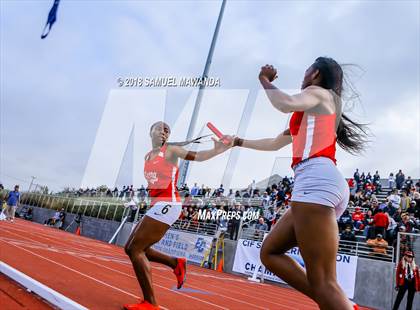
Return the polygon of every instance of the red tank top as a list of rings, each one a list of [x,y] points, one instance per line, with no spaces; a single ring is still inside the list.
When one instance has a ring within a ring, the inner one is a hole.
[[[336,152],[336,130],[335,126],[336,116],[335,114],[323,115],[325,114],[310,114],[303,112],[294,112],[290,120],[289,125],[290,133],[292,137],[292,147],[293,151],[292,168],[305,159],[319,157],[326,157],[331,159],[336,164],[335,154]]]
[[[148,183],[149,194],[152,200],[151,205],[158,201],[162,201],[181,202],[176,186],[178,179],[178,166],[165,159],[165,155],[167,148],[166,143],[159,151],[158,155],[150,159],[151,151],[146,156],[144,168],[144,175]]]

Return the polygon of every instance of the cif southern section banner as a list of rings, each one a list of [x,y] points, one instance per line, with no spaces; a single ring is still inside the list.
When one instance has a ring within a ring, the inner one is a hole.
[[[233,271],[249,275],[251,276],[255,270],[255,268],[259,268],[259,275],[264,271],[264,279],[285,283],[282,280],[261,265],[260,256],[261,242],[239,238],[234,260]],[[342,254],[337,254],[337,278],[340,285],[349,298],[354,298],[354,292],[357,264],[357,256],[353,256]],[[300,265],[304,267],[304,263],[298,248],[293,248],[286,253],[287,254],[297,261]]]
[[[188,261],[199,263],[204,259],[204,256],[210,248],[213,238],[213,237],[179,231],[174,230],[170,229],[159,242],[152,246],[154,249],[172,256],[181,257],[186,257]]]

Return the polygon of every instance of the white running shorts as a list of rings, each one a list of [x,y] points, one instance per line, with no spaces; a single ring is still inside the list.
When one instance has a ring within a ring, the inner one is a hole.
[[[313,203],[323,205],[329,207],[334,208],[336,213],[336,217],[339,218],[347,207],[349,200],[350,193],[348,184],[331,159],[324,157],[318,157],[314,158],[311,158],[294,166],[295,180],[292,194],[291,201],[300,202]]]
[[[178,219],[181,213],[182,209],[182,202],[161,201],[157,201],[146,213],[146,217],[147,216],[156,220],[164,223],[170,226]]]

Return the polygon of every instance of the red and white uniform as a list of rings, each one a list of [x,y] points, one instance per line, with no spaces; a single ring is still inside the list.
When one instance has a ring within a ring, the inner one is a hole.
[[[303,112],[294,112],[290,120],[289,125],[290,132],[292,136],[292,142],[293,154],[292,167],[293,167],[302,161],[310,158],[323,157],[329,158],[336,164],[335,154],[336,152],[336,132],[335,128],[336,120],[336,115],[332,114],[326,115],[322,114],[310,114]]]
[[[151,153],[146,154],[144,169],[144,175],[148,183],[149,196],[151,197],[151,204],[152,208],[147,211],[146,215],[164,223],[171,225],[178,219],[181,212],[182,206],[181,200],[178,192],[176,186],[178,179],[178,166],[169,161],[165,158],[167,147],[166,143],[161,148],[155,157],[151,158]]]
[[[290,120],[289,125],[290,133],[292,137],[292,144],[293,154],[292,165],[295,175],[295,181],[293,189],[291,201],[300,202],[313,203],[335,208],[337,218],[343,213],[347,206],[349,198],[349,188],[346,181],[336,167],[336,161],[335,157],[336,149],[336,114],[310,114],[306,112],[294,112]]]

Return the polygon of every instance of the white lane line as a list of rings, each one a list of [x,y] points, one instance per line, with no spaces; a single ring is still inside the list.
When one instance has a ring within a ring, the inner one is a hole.
[[[55,306],[61,309],[76,310],[87,310],[89,309],[74,301],[54,290],[48,287],[14,268],[3,262],[0,262],[0,272],[17,282],[29,290],[33,292]]]
[[[21,247],[11,243],[7,243],[10,245],[20,249],[33,255],[48,261],[61,267],[65,269],[69,270],[82,276],[90,279],[103,285],[135,298],[139,300],[140,296],[135,295],[120,289],[116,287],[105,282],[90,276],[84,273],[78,271],[74,269],[57,262],[54,261],[48,258]]]

